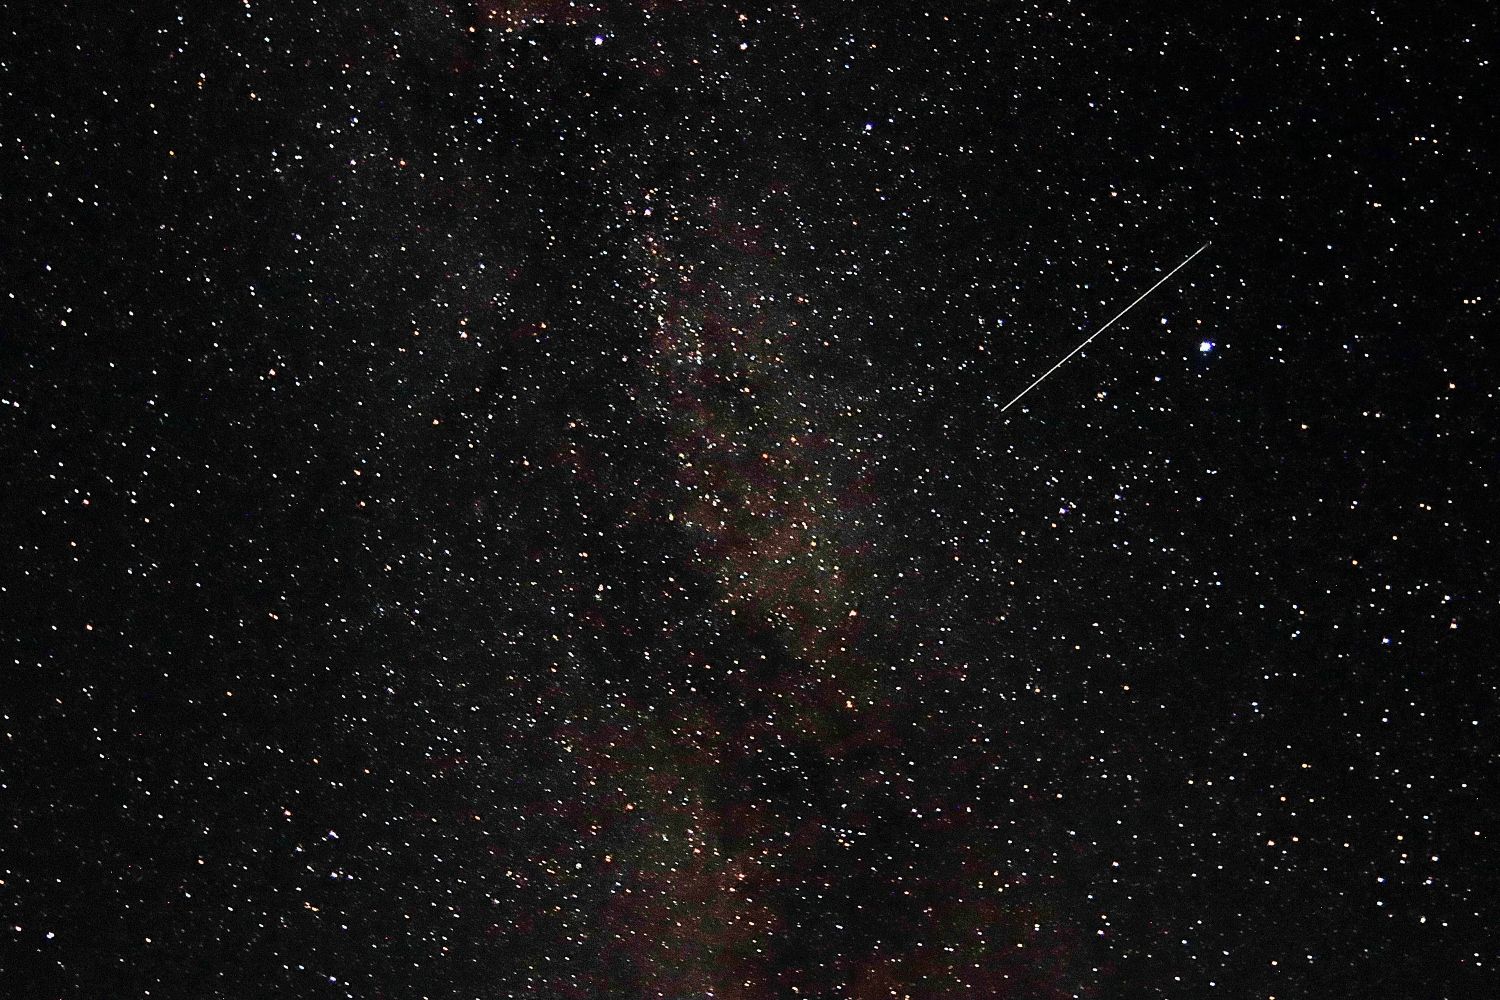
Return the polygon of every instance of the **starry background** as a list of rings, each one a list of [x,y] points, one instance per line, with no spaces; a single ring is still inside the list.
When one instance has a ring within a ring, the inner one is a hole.
[[[0,966],[12,997],[1481,997],[1495,994],[1496,649],[1481,636],[1495,609],[1496,299],[1495,22],[1396,3],[1320,12],[1253,4],[1196,10],[1096,4],[427,3],[244,3],[203,6],[7,5],[0,69],[0,487],[4,531],[0,778]],[[1186,256],[1206,251],[1013,409],[1003,403]]]

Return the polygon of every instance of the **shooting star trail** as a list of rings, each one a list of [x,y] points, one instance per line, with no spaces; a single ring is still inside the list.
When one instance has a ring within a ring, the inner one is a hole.
[[[1211,240],[1196,250],[1111,319],[1102,326],[1020,393],[1001,408],[1001,414],[1007,410],[1110,327],[1201,253],[1210,245]]]

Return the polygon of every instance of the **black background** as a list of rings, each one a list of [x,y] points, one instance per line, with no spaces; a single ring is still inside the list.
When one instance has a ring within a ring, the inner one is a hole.
[[[7,8],[0,96],[0,391],[4,548],[0,868],[5,993],[18,997],[783,997],[1480,997],[1494,993],[1494,643],[1495,364],[1494,20],[1433,15],[1416,3],[1302,12],[1266,6],[599,3],[536,3]],[[1204,253],[1003,416],[1003,404],[1205,241]]]

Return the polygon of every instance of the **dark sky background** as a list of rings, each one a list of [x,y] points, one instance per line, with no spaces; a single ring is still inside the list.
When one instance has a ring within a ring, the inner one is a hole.
[[[1499,992],[1496,899],[1496,609],[1497,300],[1496,18],[1386,2],[1295,13],[1292,5],[562,3],[245,3],[210,5],[7,4],[0,58],[0,652],[0,968],[9,997],[433,998],[1479,998]],[[1012,409],[1005,402],[1206,241],[1207,250]]]

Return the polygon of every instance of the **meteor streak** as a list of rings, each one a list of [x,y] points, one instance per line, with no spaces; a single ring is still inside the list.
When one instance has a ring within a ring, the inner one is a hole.
[[[1111,319],[1102,326],[1053,366],[1044,373],[1001,408],[1002,414],[1122,317],[1190,262],[1211,244],[1211,240],[1196,250]]]

